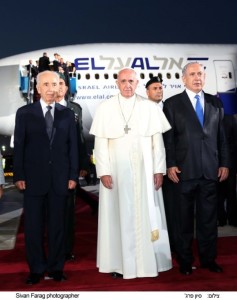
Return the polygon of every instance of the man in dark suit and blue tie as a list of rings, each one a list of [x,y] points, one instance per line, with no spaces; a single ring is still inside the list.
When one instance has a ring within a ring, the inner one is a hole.
[[[27,260],[30,270],[30,274],[26,282],[28,284],[37,284],[47,271],[49,277],[57,281],[64,281],[66,277],[63,272],[65,258],[64,245],[65,212],[66,202],[68,198],[68,194],[75,189],[78,175],[78,162],[77,139],[76,129],[73,112],[69,109],[61,105],[54,102],[59,88],[59,77],[57,73],[49,71],[38,73],[37,80],[37,89],[41,97],[40,101],[22,107],[17,110],[14,139],[14,182],[18,189],[24,193],[24,219],[26,251]],[[44,242],[45,228],[47,232],[48,247],[45,253],[44,249]],[[49,121],[47,122],[47,114],[49,114]]]
[[[217,183],[227,179],[229,170],[229,152],[223,123],[224,111],[220,100],[216,97],[202,91],[205,81],[205,73],[202,65],[195,62],[190,62],[183,69],[183,80],[185,87],[185,91],[168,99],[165,101],[163,110],[172,128],[164,134],[164,139],[166,151],[167,165],[167,173],[169,178],[173,183],[175,193],[174,196],[178,235],[175,248],[181,273],[187,275],[192,274],[192,265],[194,258],[192,251],[192,245],[194,234],[194,217],[196,221],[196,234],[200,267],[209,269],[212,272],[222,272],[222,268],[216,263],[217,231]],[[196,114],[197,104],[199,112]]]

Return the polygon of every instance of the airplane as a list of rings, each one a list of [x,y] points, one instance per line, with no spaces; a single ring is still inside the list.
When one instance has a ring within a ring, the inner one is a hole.
[[[159,76],[163,78],[164,99],[183,91],[184,87],[182,80],[182,68],[187,62],[196,61],[202,63],[206,71],[206,82],[204,88],[205,92],[217,95],[221,98],[224,108],[226,114],[237,114],[237,45],[228,45],[220,44],[216,45],[192,44],[125,44],[114,43],[110,44],[85,44],[73,45],[51,48],[24,53],[1,59],[0,60],[0,91],[1,95],[0,100],[1,105],[0,116],[0,135],[13,136],[16,110],[20,107],[29,103],[29,99],[25,96],[29,93],[29,78],[25,67],[31,58],[34,63],[45,51],[53,62],[54,52],[61,54],[65,61],[69,61],[75,64],[76,72],[70,75],[70,87],[71,93],[74,97],[73,100],[81,105],[83,112],[83,119],[84,133],[87,141],[92,145],[93,137],[89,135],[90,126],[98,103],[115,95],[118,91],[116,84],[117,72],[122,68],[127,67],[132,68],[138,73],[139,83],[136,92],[141,95],[146,97],[145,86],[146,82],[153,76]]]

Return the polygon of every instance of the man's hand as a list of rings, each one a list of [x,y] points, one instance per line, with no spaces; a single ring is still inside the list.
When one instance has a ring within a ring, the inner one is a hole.
[[[72,190],[75,189],[77,184],[76,181],[72,180],[69,180],[68,183],[68,189]]]
[[[0,185],[0,200],[3,195],[3,187],[4,186]]]
[[[221,182],[227,179],[227,178],[229,174],[229,169],[224,167],[220,167],[218,170],[218,174],[219,182]]]
[[[20,180],[16,182],[15,185],[18,189],[18,190],[22,191],[26,189],[26,185],[25,181],[21,180]]]
[[[154,175],[154,182],[155,190],[157,190],[162,186],[163,182],[163,174],[159,173],[155,174]]]
[[[179,181],[179,177],[178,179],[177,173],[181,173],[181,171],[177,168],[179,167],[170,167],[172,168],[168,168],[167,172],[169,179],[173,181],[174,183],[178,183]]]
[[[110,175],[103,175],[105,176],[101,176],[100,179],[102,183],[106,188],[111,189],[112,189],[113,185],[112,178]]]

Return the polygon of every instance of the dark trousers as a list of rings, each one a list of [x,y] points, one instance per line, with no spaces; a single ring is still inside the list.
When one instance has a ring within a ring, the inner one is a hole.
[[[164,202],[165,211],[166,215],[167,226],[170,244],[172,254],[176,252],[176,247],[178,234],[177,233],[177,213],[176,215],[177,207],[176,209],[177,204],[177,200],[175,194],[175,183],[172,182],[168,177],[169,176],[164,176],[163,184],[162,187]]]
[[[217,182],[212,180],[202,178],[188,181],[181,181],[175,185],[175,193],[177,197],[175,201],[178,201],[177,211],[178,229],[178,240],[176,249],[177,253],[178,262],[183,265],[191,265],[194,260],[192,246],[194,235],[194,223],[196,226],[196,235],[200,264],[205,265],[215,260],[216,256],[217,238]]]
[[[70,191],[70,193],[68,197],[66,202],[65,217],[65,255],[70,254],[72,254],[73,250],[75,235],[75,207],[76,195],[76,191],[74,190],[75,191]]]
[[[43,273],[46,271],[51,272],[58,271],[62,271],[64,266],[64,228],[66,196],[61,196],[56,194],[52,188],[48,193],[48,194],[39,196],[25,195],[24,198],[24,218],[25,238],[27,262],[32,273]]]
[[[92,214],[93,214],[97,213],[98,207],[98,202],[90,197],[90,196],[86,191],[81,188],[79,183],[78,183],[75,191],[70,191],[70,193],[66,202],[65,215],[65,255],[73,253],[73,249],[75,237],[75,224],[76,226],[75,210],[76,198],[79,197],[83,200],[90,206],[92,210]]]
[[[236,186],[236,170],[230,168],[229,170],[229,174],[228,179],[220,183],[218,183],[218,221],[219,225],[223,225],[227,224],[227,220],[230,225],[232,225],[237,226],[237,205]]]

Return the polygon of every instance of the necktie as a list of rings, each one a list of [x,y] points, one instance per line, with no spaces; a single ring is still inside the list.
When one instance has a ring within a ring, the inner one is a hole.
[[[203,118],[204,120],[203,110],[202,106],[200,102],[200,96],[198,95],[195,96],[196,102],[195,110],[200,123],[203,128]]]
[[[47,110],[48,109],[45,115],[46,128],[48,136],[49,136],[49,140],[51,138],[53,126],[53,119],[52,115],[50,111],[52,108],[51,106],[47,106]]]

